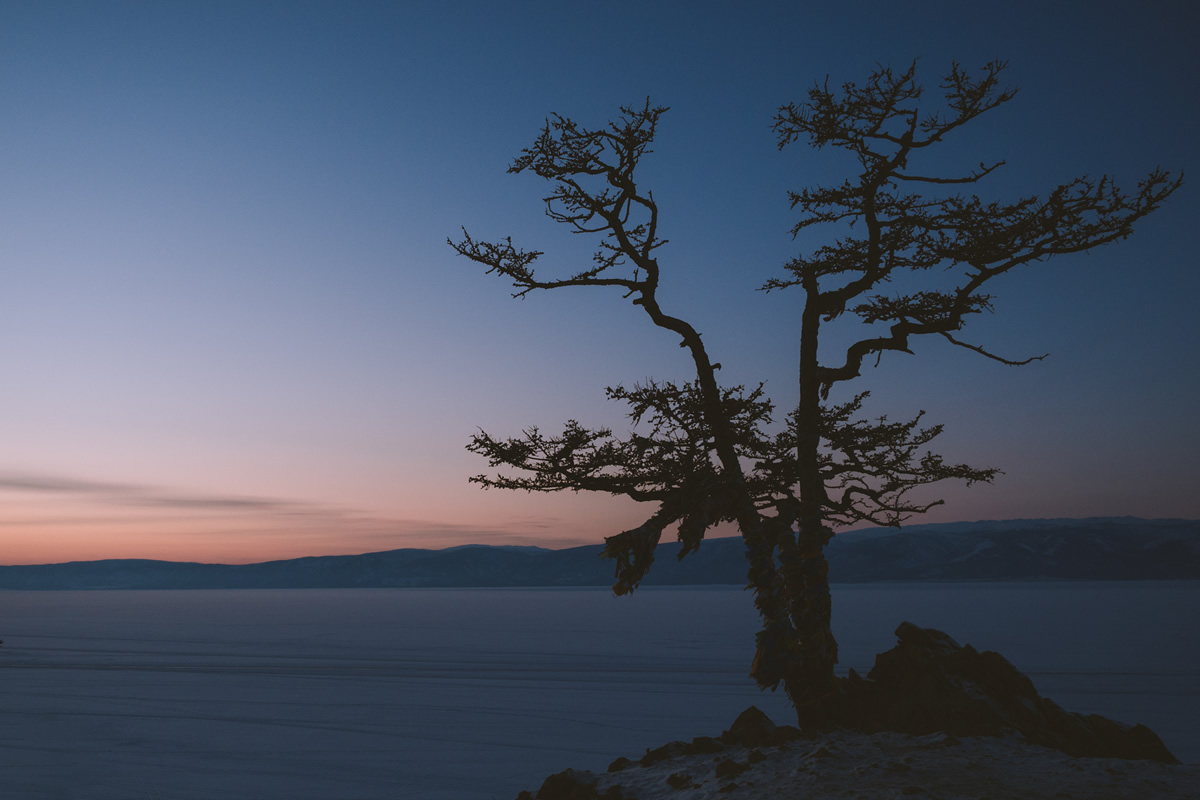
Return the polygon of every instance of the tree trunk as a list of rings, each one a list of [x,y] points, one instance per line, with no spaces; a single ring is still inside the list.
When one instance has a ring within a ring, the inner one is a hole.
[[[819,469],[820,423],[821,405],[817,346],[820,325],[819,294],[815,280],[805,280],[806,301],[802,319],[799,374],[800,378],[800,398],[797,416],[798,434],[797,450],[800,502],[796,548],[786,547],[781,554],[781,570],[791,619],[797,634],[797,648],[785,681],[785,687],[796,709],[801,727],[825,727],[829,725],[832,699],[836,686],[834,667],[837,662],[837,645],[831,631],[831,601],[824,548],[832,533],[824,526],[825,490]]]
[[[831,534],[823,524],[825,493],[818,465],[820,409],[817,351],[820,316],[816,308],[819,295],[813,286],[802,319],[798,458],[801,503],[794,513],[773,520],[760,514],[744,485],[744,477],[720,410],[720,397],[711,366],[698,338],[691,345],[723,467],[731,483],[725,490],[730,491],[749,564],[748,579],[755,592],[755,605],[763,621],[751,674],[762,688],[775,688],[781,681],[796,711],[802,727],[828,727],[834,722],[835,713],[837,646],[831,631],[831,602],[824,548]],[[791,525],[798,524],[798,533],[792,533]]]
[[[795,549],[781,554],[780,572],[784,584],[790,617],[796,632],[796,650],[784,679],[785,690],[796,709],[799,725],[806,728],[826,728],[834,724],[836,685],[834,670],[837,661],[837,645],[831,631],[831,601],[828,579],[828,565],[823,551],[830,533],[818,522],[801,520]]]

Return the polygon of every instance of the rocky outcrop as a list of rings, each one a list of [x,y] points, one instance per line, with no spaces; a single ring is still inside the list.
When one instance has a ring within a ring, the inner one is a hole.
[[[598,776],[590,772],[568,769],[548,777],[535,795],[523,790],[516,800],[629,800],[619,787],[610,787],[602,793],[597,789]]]
[[[938,733],[921,736],[889,732],[868,734],[846,729],[806,734],[796,741],[760,746],[743,745],[736,728],[748,733],[753,741],[775,741],[774,725],[755,712],[721,736],[676,743],[668,749],[680,754],[659,759],[622,760],[621,768],[601,774],[569,770],[550,777],[536,794],[537,800],[759,800],[770,798],[802,798],[806,800],[844,800],[848,797],[954,799],[1024,800],[1061,797],[1112,800],[1151,798],[1158,800],[1195,800],[1200,797],[1200,766],[1171,765],[1145,760],[1075,758],[1053,749],[1028,744],[1018,737],[960,736]],[[525,791],[522,800],[536,797]],[[662,747],[648,753],[667,753]]]
[[[1051,700],[1038,695],[1031,680],[998,653],[965,647],[943,632],[903,622],[896,630],[897,646],[877,656],[875,665],[865,680],[853,672],[840,682],[840,694],[829,708],[828,727],[848,727],[865,732],[892,731],[919,735],[940,732],[961,736],[996,736],[1017,733],[1030,743],[1050,747],[1073,756],[1155,760],[1167,763],[1179,763],[1153,731],[1142,725],[1125,725],[1097,715],[1082,715],[1065,711]]]
[[[719,736],[676,741],[648,751],[639,759],[618,758],[603,775],[569,769],[549,777],[535,794],[522,792],[518,800],[632,800],[639,796],[658,796],[662,789],[705,791],[693,796],[739,797],[779,796],[780,792],[766,789],[761,765],[774,763],[781,776],[769,778],[790,792],[809,777],[832,792],[825,772],[836,773],[840,764],[855,762],[848,747],[866,754],[843,777],[861,789],[869,781],[891,786],[898,776],[917,772],[905,753],[920,753],[919,765],[928,762],[929,777],[949,784],[982,780],[994,764],[1000,772],[988,780],[1012,785],[996,797],[1069,796],[1088,769],[1063,767],[1063,756],[1038,755],[1036,745],[1079,758],[1125,759],[1129,767],[1115,766],[1123,762],[1095,762],[1113,776],[1112,793],[1091,794],[1096,797],[1127,797],[1126,773],[1151,776],[1142,778],[1138,790],[1155,790],[1155,797],[1191,797],[1189,787],[1175,791],[1170,773],[1149,773],[1150,766],[1136,767],[1133,760],[1180,764],[1155,733],[1143,725],[1127,725],[1097,715],[1082,715],[1065,711],[1054,702],[1038,695],[1032,681],[998,653],[962,645],[938,629],[921,628],[905,621],[896,629],[897,645],[876,657],[876,664],[865,679],[853,671],[837,682],[837,695],[823,699],[819,714],[808,714],[815,723],[804,729],[776,724],[756,707],[749,707]],[[1012,774],[1002,772],[1008,760],[1002,755],[1010,750],[1038,774],[1023,775],[1015,763]],[[948,756],[940,760],[929,754],[943,750],[978,752],[979,756]],[[1200,785],[1193,767],[1187,775],[1188,787]],[[877,763],[890,747],[896,756],[882,766]],[[924,792],[916,782],[902,792],[917,794]],[[826,794],[792,792],[794,796],[826,797]],[[656,786],[654,795],[643,794],[649,781]],[[1048,795],[1046,786],[1067,787]]]

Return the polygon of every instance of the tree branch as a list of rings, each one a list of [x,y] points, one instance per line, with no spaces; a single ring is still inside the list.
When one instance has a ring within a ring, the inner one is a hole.
[[[942,336],[953,344],[967,349],[980,354],[988,358],[1010,366],[1023,366],[1033,362],[1043,360],[1049,356],[1049,353],[1020,360],[1010,360],[989,352],[982,347],[970,344],[957,339],[947,332],[942,332]]]

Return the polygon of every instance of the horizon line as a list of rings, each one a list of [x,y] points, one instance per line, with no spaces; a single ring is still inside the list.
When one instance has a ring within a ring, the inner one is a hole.
[[[229,562],[174,560],[133,556],[51,562],[14,564],[0,564],[0,568],[61,566],[79,564],[132,561],[185,565],[240,567],[325,558],[351,558],[397,552],[407,550],[438,553],[469,548],[480,548],[561,552],[589,547],[603,547],[603,542],[580,544],[556,548],[531,545],[491,544],[470,542],[441,548],[401,547],[368,551],[299,556],[242,562]],[[1157,523],[1200,523],[1200,519],[1177,517],[1144,517],[1133,515],[1108,515],[1081,517],[1029,517],[998,519],[965,520],[950,522],[923,523],[899,526],[877,526],[858,528],[837,532],[834,537],[865,533],[873,533],[881,535],[894,535],[917,529],[944,528],[993,524],[1040,523],[1070,522],[1081,523],[1110,520],[1121,520]],[[740,534],[706,536],[705,540],[715,540],[740,538]],[[677,544],[675,540],[660,542],[664,545]]]

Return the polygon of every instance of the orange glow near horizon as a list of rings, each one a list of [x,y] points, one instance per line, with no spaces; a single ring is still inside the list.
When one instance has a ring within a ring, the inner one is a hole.
[[[318,556],[349,555],[406,548],[439,549],[467,544],[540,546],[555,549],[602,543],[605,537],[641,524],[651,510],[634,502],[605,495],[574,493],[537,494],[485,491],[464,483],[438,491],[430,486],[417,503],[367,510],[369,498],[361,495],[333,503],[202,491],[177,491],[131,483],[104,482],[76,477],[0,473],[0,565],[42,564],[113,559],[146,559],[185,562],[240,564]],[[1008,487],[990,486],[947,492],[947,503],[911,524],[1022,517],[1163,516],[1161,507],[1150,500],[1085,493],[1072,497],[1038,488],[1036,475],[1022,480],[1003,478]],[[1016,493],[1023,497],[1022,513],[1014,514],[1010,498]],[[732,526],[722,526],[709,536],[737,535]]]
[[[0,537],[5,540],[0,565],[42,564],[113,559],[145,559],[185,562],[240,564],[315,556],[346,555],[405,548],[438,549],[465,544],[532,545],[547,547],[567,547],[601,541],[585,536],[548,539],[519,533],[494,530],[471,533],[466,527],[429,524],[407,530],[350,526],[343,530],[323,527],[251,528],[237,524],[200,529],[196,524],[157,525],[150,531],[147,525],[96,523],[86,525],[48,524],[26,527],[19,523],[0,526]]]
[[[236,564],[289,559],[310,556],[345,555],[405,548],[438,549],[465,544],[525,545],[565,547],[598,542],[603,539],[581,532],[574,536],[540,536],[519,530],[519,519],[504,528],[426,522],[353,519],[303,520],[227,518],[223,519],[168,519],[156,515],[114,517],[103,519],[25,519],[0,523],[0,540],[4,541],[0,565],[56,563],[110,559],[139,559]]]
[[[316,556],[347,555],[406,548],[439,549],[466,544],[529,545],[557,548],[598,543],[606,536],[637,523],[640,510],[607,498],[568,495],[535,499],[533,504],[507,493],[488,493],[467,485],[455,498],[426,495],[430,503],[410,510],[411,514],[367,512],[345,506],[252,497],[174,493],[116,484],[38,477],[10,478],[8,489],[0,499],[0,565],[40,564],[111,559],[146,559],[191,562],[238,564]],[[454,519],[438,509],[455,508]],[[11,485],[21,483],[26,487],[14,491]]]

